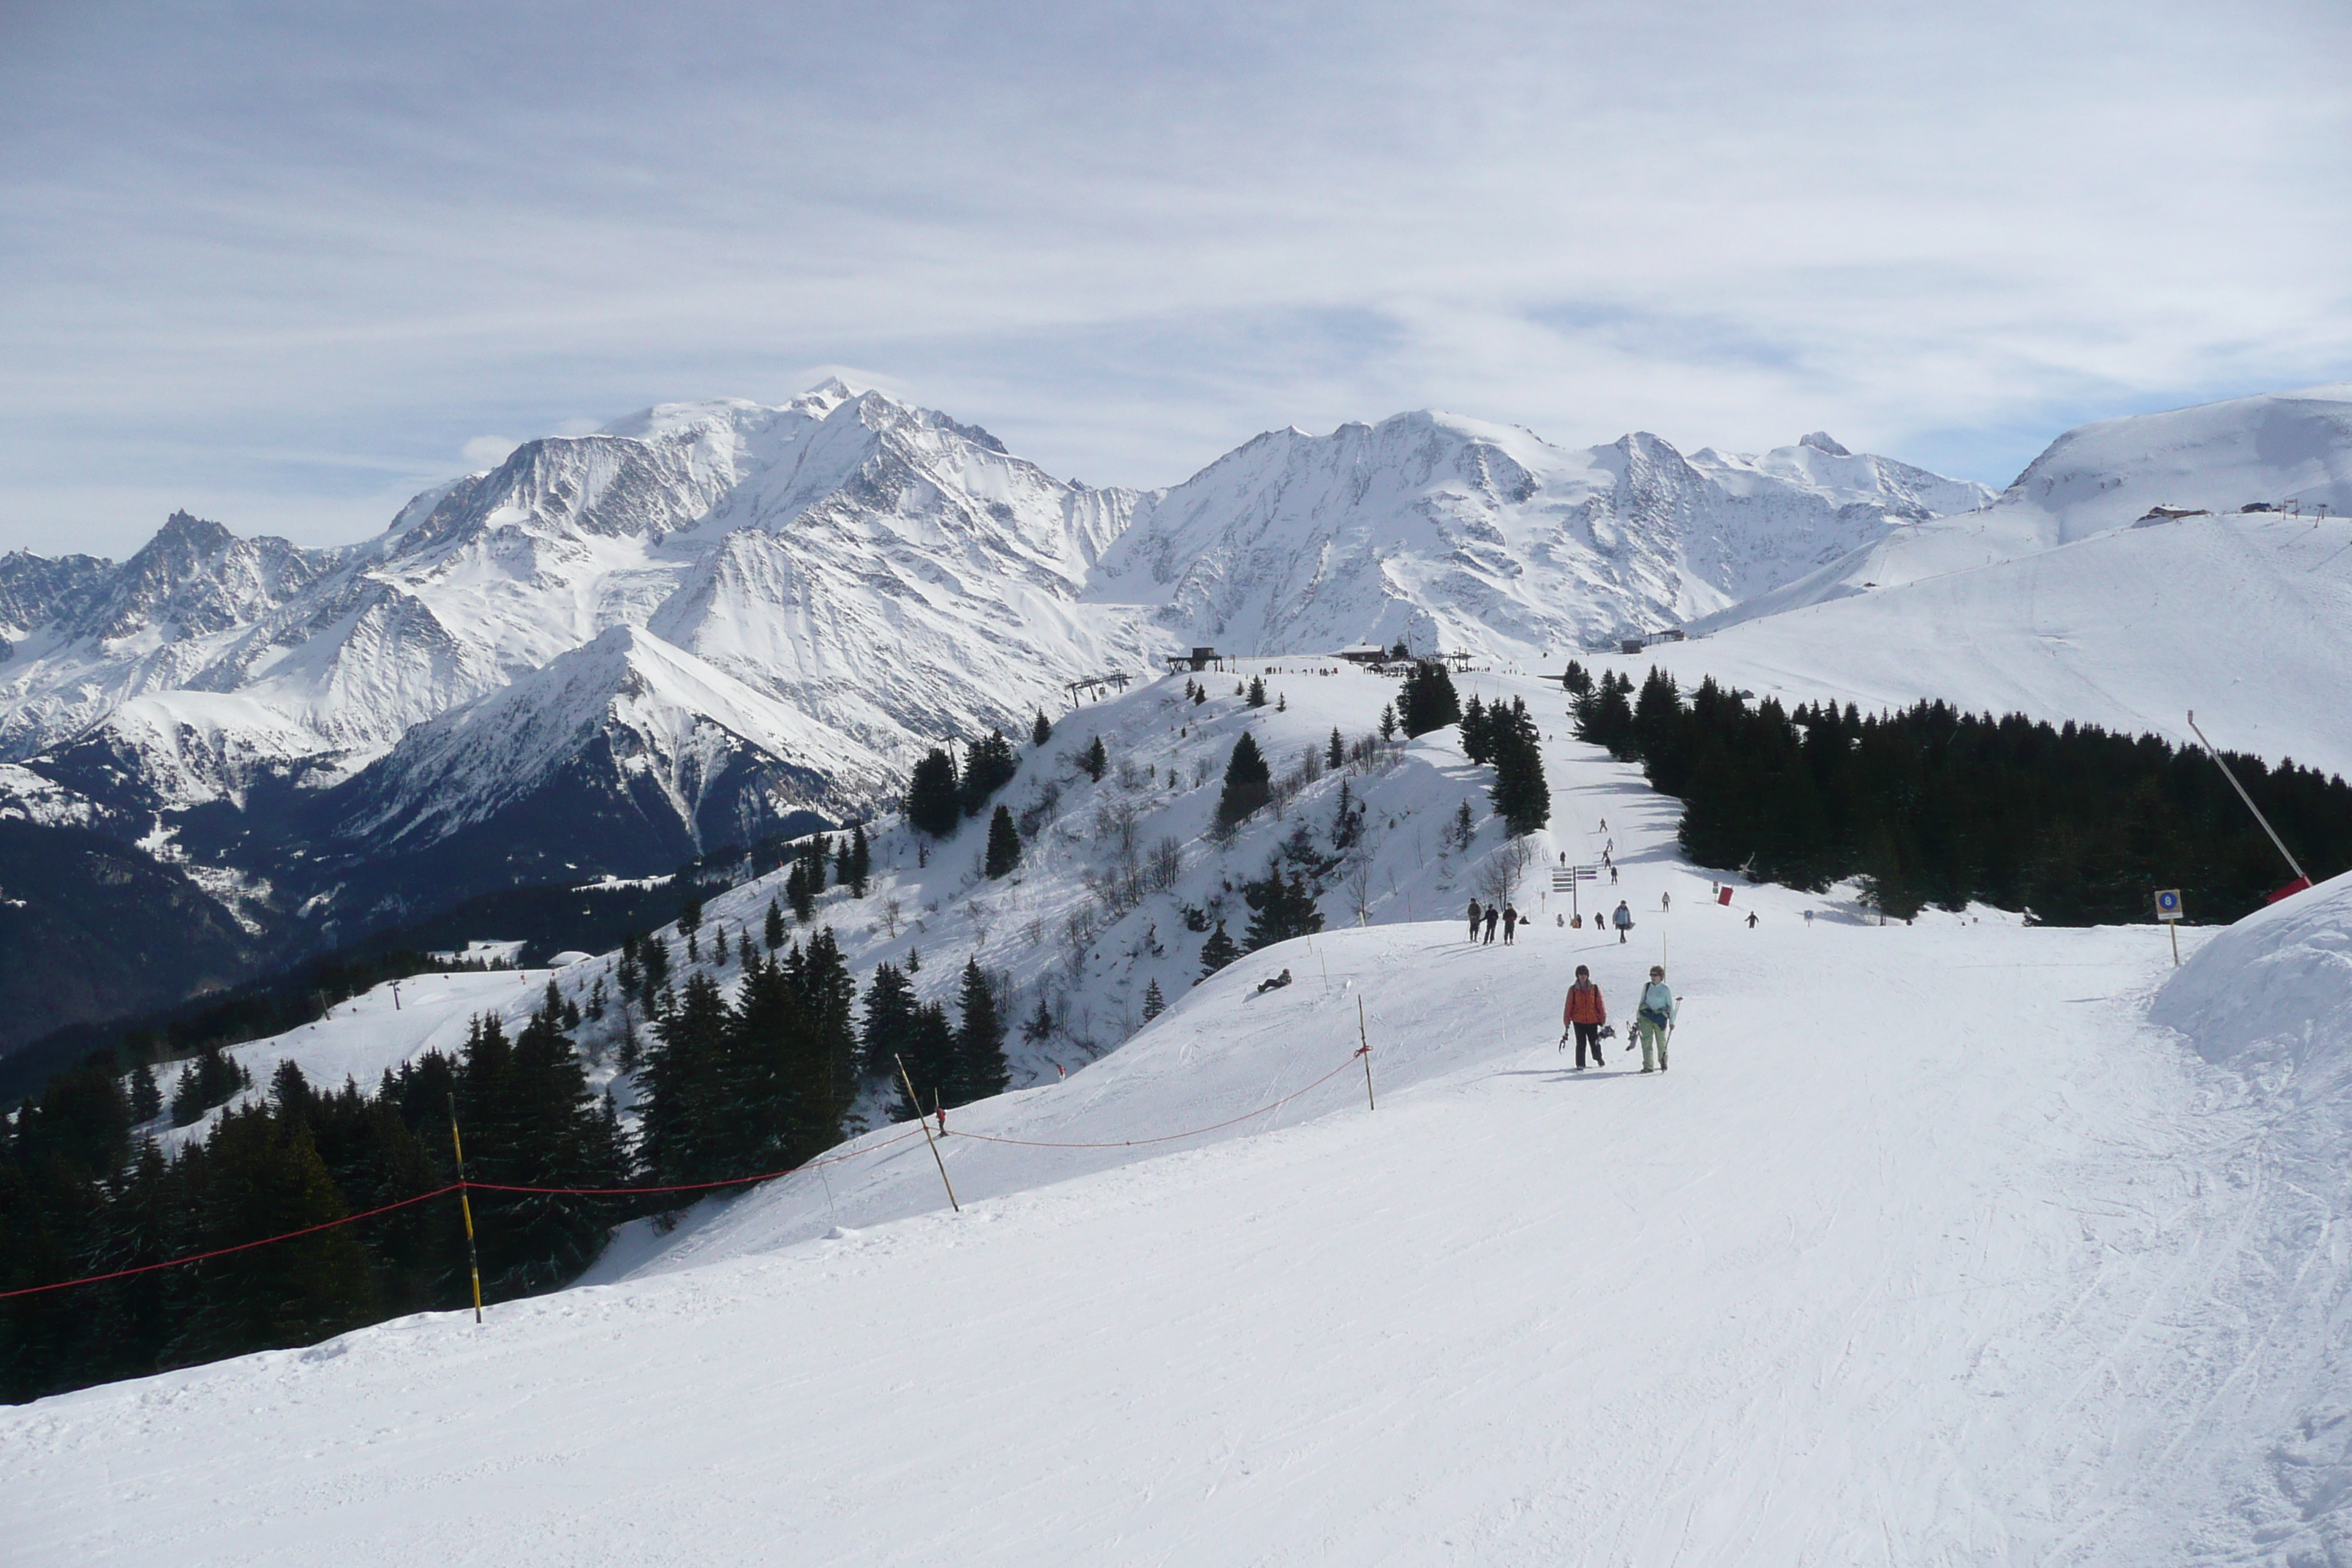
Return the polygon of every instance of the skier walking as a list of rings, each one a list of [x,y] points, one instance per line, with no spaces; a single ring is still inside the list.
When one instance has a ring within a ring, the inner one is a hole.
[[[1500,915],[1500,909],[1495,906],[1488,906],[1486,910],[1484,920],[1484,944],[1492,944],[1496,934],[1496,930]]]
[[[1655,1070],[1664,1071],[1667,1067],[1667,1039],[1679,1003],[1665,983],[1664,966],[1654,964],[1650,971],[1650,981],[1642,993],[1636,1014],[1636,1028],[1643,1058],[1643,1073],[1653,1071],[1653,1045],[1655,1048]]]
[[[1662,912],[1670,911],[1670,906],[1671,900],[1669,892],[1662,892],[1661,900]]]
[[[1609,868],[1611,884],[1615,885],[1618,881],[1618,869],[1612,865]]]
[[[1758,915],[1752,910],[1747,918],[1747,924],[1750,930],[1754,929],[1758,922]]]
[[[1621,900],[1612,917],[1612,922],[1618,931],[1621,945],[1628,941],[1627,933],[1634,923],[1626,901]]]
[[[1520,922],[1521,918],[1516,910],[1515,906],[1506,904],[1502,920],[1505,946],[1513,945],[1516,928]]]
[[[1598,986],[1591,980],[1588,966],[1577,965],[1574,983],[1569,991],[1564,1007],[1564,1029],[1574,1034],[1577,1052],[1576,1070],[1584,1070],[1588,1046],[1595,1067],[1602,1065],[1601,1030],[1606,1021],[1605,1001]]]
[[[1468,904],[1469,939],[1474,944],[1478,941],[1479,928],[1484,911],[1478,901],[1473,898]]]

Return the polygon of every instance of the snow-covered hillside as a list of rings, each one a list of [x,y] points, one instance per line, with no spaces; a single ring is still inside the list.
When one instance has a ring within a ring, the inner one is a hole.
[[[2352,774],[2352,521],[2248,514],[2199,517],[2102,532],[2045,552],[1759,617],[1683,644],[1662,644],[1637,657],[1589,659],[1640,676],[1654,662],[1690,682],[1704,675],[1790,701],[1833,698],[1875,707],[1940,698],[1973,710],[2012,711],[2190,740],[2183,715],[2190,709],[2217,745]]]
[[[2159,508],[2219,515],[2298,504],[2306,516],[2323,508],[2338,518],[2352,510],[2352,383],[2093,423],[2063,434],[1989,507],[1889,531],[1817,571],[1695,621],[1696,633],[1868,591],[2017,560],[2152,518]]]
[[[1646,432],[1586,450],[1558,449],[1522,429],[1424,411],[1313,437],[1293,429],[1261,436],[1173,489],[1139,500],[1134,526],[1106,556],[1088,594],[1099,603],[1150,603],[1172,634],[1256,655],[1407,638],[1418,648],[1461,648],[1504,658],[1539,658],[1717,609],[1788,583],[1906,522],[1984,504],[1991,492],[1883,458],[1851,454],[1822,433],[1757,458],[1703,450],[1688,458]]]
[[[2210,940],[2177,980],[2158,931],[2023,928],[1985,910],[1881,928],[1832,901],[1757,887],[1719,906],[1671,851],[1672,805],[1556,729],[1546,745],[1557,843],[1580,859],[1609,839],[1640,922],[1628,944],[1540,921],[1511,947],[1468,945],[1452,905],[1485,846],[1427,867],[1407,827],[1476,782],[1436,736],[1350,782],[1415,804],[1379,852],[1447,908],[1398,908],[1242,959],[1101,1062],[951,1114],[942,1153],[965,1208],[952,1215],[922,1142],[877,1127],[843,1161],[697,1212],[667,1240],[612,1258],[606,1283],[492,1310],[394,1321],[327,1343],[59,1397],[0,1415],[0,1483],[13,1553],[26,1564],[118,1561],[422,1563],[471,1552],[509,1563],[1091,1563],[1103,1561],[1964,1562],[2131,1564],[2322,1560],[2344,1548],[2343,1370],[2328,1349],[2343,1294],[2331,1234],[2348,1153],[2334,1094],[2305,1091],[2342,1038],[2340,958],[2352,945],[2352,881],[2337,881]],[[1381,683],[1297,663],[1269,678],[1286,710],[1162,710],[1158,688],[1066,718],[1049,754],[1101,728],[1155,774],[1064,800],[1062,823],[1163,790],[1186,810],[1188,745],[1214,754],[1253,717],[1279,764],[1288,731],[1369,712]],[[1014,909],[975,926],[959,850],[823,912],[869,960],[911,937],[941,978],[971,942],[993,964],[1031,942]],[[1575,1074],[1553,1045],[1568,968],[1592,964],[1621,1024],[1643,969],[1662,958],[1683,1001],[1669,1073],[1643,1081],[1616,1041],[1605,1070]],[[1101,878],[1118,847],[1091,826],[1006,900]],[[1153,969],[1110,941],[1081,955],[1096,996]],[[1225,858],[1244,868],[1311,811],[1182,868],[1192,889]],[[895,939],[858,924],[887,896],[928,929]],[[1370,1039],[1380,1108],[1367,1109],[1358,1029]]]

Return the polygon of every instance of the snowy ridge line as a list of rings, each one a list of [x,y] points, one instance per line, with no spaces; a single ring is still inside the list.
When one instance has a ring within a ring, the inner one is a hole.
[[[458,1183],[337,1219],[287,1233],[189,1256],[102,1274],[0,1292],[0,1300],[130,1277],[241,1252],[341,1226],[462,1190],[467,1184]]]
[[[1042,1148],[1101,1149],[1141,1146],[1180,1140],[1223,1129],[1266,1114],[1332,1080],[1357,1060],[1370,1056],[1370,1048],[1368,1044],[1350,1053],[1348,1058],[1321,1078],[1266,1105],[1221,1121],[1188,1131],[1152,1137],[1103,1142],[1060,1142],[1030,1140],[980,1133],[942,1131],[942,1136],[952,1136],[996,1143]]]

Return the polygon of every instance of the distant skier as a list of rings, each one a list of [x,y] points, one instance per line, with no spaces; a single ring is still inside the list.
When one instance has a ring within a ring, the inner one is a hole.
[[[1505,945],[1514,945],[1515,931],[1521,920],[1514,906],[1506,904],[1502,920]]]
[[[1576,1070],[1584,1070],[1588,1046],[1595,1067],[1603,1065],[1600,1032],[1606,1020],[1605,1002],[1598,986],[1591,982],[1587,965],[1576,966],[1575,982],[1568,993],[1564,1008],[1564,1029],[1574,1034],[1577,1051]]]
[[[1610,872],[1610,880],[1612,886],[1618,882],[1618,869],[1612,865],[1609,868]]]
[[[1803,921],[1809,928],[1814,921],[1814,910],[1808,909],[1803,911]]]
[[[1627,934],[1634,923],[1626,901],[1621,900],[1611,920],[1618,931],[1621,944],[1624,944],[1628,940]]]
[[[1756,912],[1751,910],[1748,917],[1746,922],[1749,929],[1753,930],[1758,922],[1758,916]]]
[[[1661,899],[1661,905],[1662,912],[1665,912],[1670,910],[1671,900],[1669,892],[1662,892]]]
[[[1468,940],[1475,943],[1478,941],[1480,924],[1485,912],[1478,901],[1474,899],[1468,904],[1469,936]]]
[[[1643,989],[1637,1007],[1636,1025],[1643,1058],[1643,1073],[1653,1071],[1653,1049],[1655,1046],[1655,1070],[1664,1071],[1667,1068],[1666,1042],[1679,1004],[1665,983],[1664,966],[1654,965],[1650,970],[1650,984]]]
[[[1499,907],[1488,906],[1486,910],[1484,921],[1484,944],[1493,944],[1500,912]]]

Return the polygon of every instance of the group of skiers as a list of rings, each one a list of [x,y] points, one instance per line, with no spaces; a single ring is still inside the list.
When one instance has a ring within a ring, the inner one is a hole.
[[[1572,1034],[1578,1053],[1574,1070],[1584,1071],[1589,1049],[1591,1066],[1602,1066],[1602,1040],[1615,1033],[1609,1026],[1606,1005],[1599,986],[1591,981],[1588,965],[1579,964],[1564,1006],[1561,1049]],[[1668,1045],[1679,1002],[1666,984],[1664,965],[1653,965],[1637,1004],[1634,1028],[1642,1050],[1643,1073],[1666,1070]]]
[[[1504,945],[1513,945],[1517,928],[1527,921],[1510,904],[1483,906],[1474,898],[1468,904],[1469,941],[1475,944],[1492,944],[1498,922],[1502,928]]]

